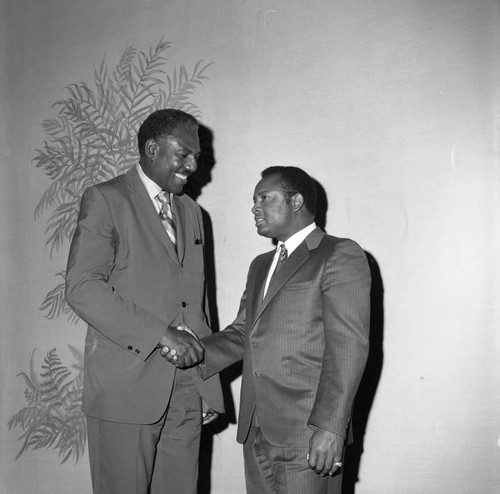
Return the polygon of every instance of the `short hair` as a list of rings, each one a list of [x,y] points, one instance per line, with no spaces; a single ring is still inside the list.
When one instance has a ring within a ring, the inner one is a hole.
[[[314,181],[305,171],[300,168],[292,166],[272,166],[263,170],[261,174],[262,178],[275,174],[279,175],[282,188],[288,202],[294,194],[299,193],[303,196],[305,205],[307,209],[313,216],[316,214],[317,196],[317,190]]]
[[[181,110],[168,108],[170,109],[161,109],[151,113],[141,125],[138,132],[138,147],[140,155],[144,154],[146,141],[150,139],[157,139],[161,137],[172,137],[178,127],[185,127],[191,129],[197,129],[198,123],[196,119],[191,115]]]

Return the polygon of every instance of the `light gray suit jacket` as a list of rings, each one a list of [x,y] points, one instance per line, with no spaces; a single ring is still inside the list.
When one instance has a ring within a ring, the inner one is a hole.
[[[207,322],[207,314],[204,251],[204,235],[200,208],[189,196],[174,196],[173,206],[177,221],[179,256],[175,252],[174,247],[135,168],[112,180],[87,189],[82,198],[78,222],[71,244],[66,277],[66,296],[68,303],[79,316],[89,324],[85,345],[83,404],[86,414],[100,419],[128,423],[148,424],[158,421],[165,411],[171,392],[176,369],[161,356],[156,348],[168,325],[184,322],[201,337],[212,334]],[[214,410],[223,411],[223,402],[219,379],[202,382],[194,368],[185,372],[191,372],[199,382],[198,389],[205,400]]]
[[[270,284],[266,296],[262,297],[265,282],[275,251],[258,256],[250,266],[245,290],[236,320],[223,331],[203,339],[206,350],[202,373],[207,378],[243,357],[243,371],[237,441],[245,442],[255,410],[261,428],[267,440],[276,445],[306,445],[314,429],[318,427],[346,437],[353,401],[367,360],[369,341],[369,321],[371,277],[365,253],[354,241],[326,235],[317,227],[290,256]]]

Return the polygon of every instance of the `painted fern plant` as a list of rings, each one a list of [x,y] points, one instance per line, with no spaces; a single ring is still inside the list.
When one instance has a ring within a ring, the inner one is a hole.
[[[46,211],[50,211],[46,229],[47,243],[51,258],[72,235],[76,224],[80,198],[84,190],[90,186],[107,180],[126,171],[138,162],[136,136],[140,124],[151,111],[167,107],[181,109],[199,118],[199,110],[189,99],[207,77],[205,73],[211,64],[198,61],[190,72],[182,65],[173,68],[169,75],[165,71],[167,60],[165,54],[172,44],[162,39],[145,53],[133,47],[127,48],[114,68],[110,69],[104,60],[94,68],[94,88],[83,82],[70,84],[65,88],[66,96],[53,105],[58,111],[57,116],[41,123],[48,137],[42,148],[35,150],[34,165],[45,172],[51,182],[35,209],[35,220]],[[83,375],[82,354],[72,346],[70,348],[77,361],[74,374],[61,362],[54,349],[47,353],[39,375],[34,371],[32,355],[29,375],[21,372],[26,384],[25,397],[27,406],[14,415],[8,423],[9,429],[19,427],[24,431],[20,437],[23,443],[16,459],[28,449],[53,448],[58,450],[62,464],[72,457],[77,463],[85,450],[86,428],[81,405]],[[60,270],[55,275],[58,281],[55,287],[48,292],[40,307],[46,318],[53,319],[63,315],[73,324],[79,320],[65,302],[64,291],[65,270]]]
[[[211,63],[204,64],[202,60],[197,62],[190,74],[184,65],[173,69],[172,75],[166,75],[164,70],[167,60],[164,53],[172,44],[162,39],[147,52],[139,51],[132,47],[126,49],[116,67],[110,72],[104,60],[94,70],[94,89],[84,82],[70,84],[66,87],[67,97],[53,104],[59,110],[57,117],[43,121],[42,126],[49,138],[41,149],[36,149],[35,166],[44,170],[51,182],[35,209],[35,220],[46,210],[51,210],[46,229],[47,243],[51,257],[72,235],[76,222],[80,197],[85,189],[92,185],[105,181],[124,172],[138,161],[136,138],[138,128],[147,115],[156,109],[168,107],[182,109],[199,118],[199,110],[189,99],[196,89],[208,77],[204,74]],[[72,317],[60,293],[64,283],[60,283],[47,296],[41,307],[49,319],[64,314]],[[56,275],[64,277],[64,272]]]
[[[21,448],[17,454],[16,459],[24,452],[29,449],[52,448],[58,450],[61,463],[66,462],[71,456],[77,463],[84,451],[86,438],[85,422],[81,404],[81,395],[83,376],[83,360],[81,352],[70,345],[69,347],[78,362],[73,367],[76,372],[75,376],[63,365],[54,348],[50,350],[45,357],[40,374],[35,371],[34,364],[35,349],[32,354],[29,375],[23,372],[18,374],[24,378],[27,387],[25,391],[25,398],[27,405],[13,416],[8,423],[9,430],[15,427],[20,427],[23,431],[19,439],[23,441]]]

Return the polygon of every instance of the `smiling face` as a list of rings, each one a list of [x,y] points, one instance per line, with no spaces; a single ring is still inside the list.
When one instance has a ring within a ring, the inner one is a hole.
[[[197,130],[197,127],[190,128],[183,126],[176,129],[173,136],[169,137],[161,137],[157,139],[149,139],[145,145],[145,153],[148,159],[146,163],[140,163],[147,176],[160,186],[163,190],[177,195],[181,194],[189,176],[197,170],[197,160],[200,154],[200,148]]]
[[[296,214],[296,203],[295,196],[288,200],[282,188],[280,177],[277,173],[264,177],[257,185],[254,192],[254,205],[252,209],[254,216],[258,234],[262,236],[279,240],[284,242],[300,229],[297,225]]]

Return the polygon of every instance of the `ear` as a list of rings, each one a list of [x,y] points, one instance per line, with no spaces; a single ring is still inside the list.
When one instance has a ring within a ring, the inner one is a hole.
[[[301,193],[297,193],[293,195],[291,199],[292,205],[294,211],[299,211],[302,207],[304,204],[304,199]]]
[[[156,155],[159,149],[159,145],[155,139],[148,139],[145,144],[145,152],[146,156],[150,159],[153,159]]]

